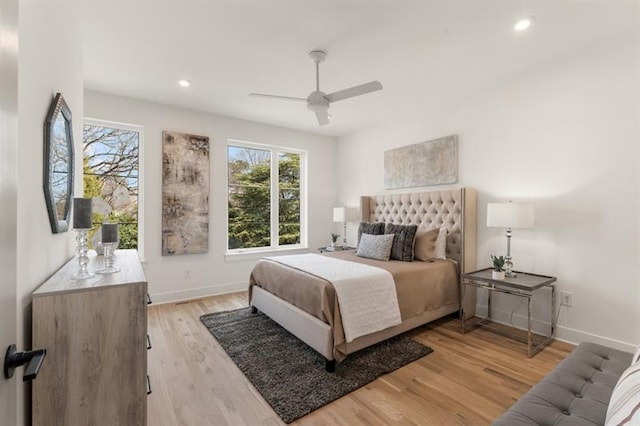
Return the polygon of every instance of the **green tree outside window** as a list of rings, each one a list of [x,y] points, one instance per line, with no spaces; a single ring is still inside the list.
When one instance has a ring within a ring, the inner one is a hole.
[[[228,146],[228,171],[229,175],[228,202],[228,249],[239,249],[301,244],[300,222],[301,218],[300,167],[301,155],[296,153],[280,152],[264,149]],[[271,214],[276,214],[278,219],[277,243],[271,244]],[[278,200],[275,213],[271,211],[271,200],[274,187],[277,192]],[[272,161],[277,161],[277,185],[272,185]]]
[[[110,207],[108,218],[97,212],[93,213],[93,227],[90,233],[90,239],[104,222],[119,223],[119,249],[138,248],[138,181],[139,163],[138,159],[139,145],[139,132],[131,130],[99,125],[87,124],[83,128],[83,179],[84,197],[90,198],[98,197],[104,200]]]

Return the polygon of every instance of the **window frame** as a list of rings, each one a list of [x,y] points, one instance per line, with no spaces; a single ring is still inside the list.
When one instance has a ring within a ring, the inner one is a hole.
[[[227,255],[256,254],[294,250],[308,249],[308,212],[307,164],[308,151],[304,150],[277,145],[252,142],[234,139],[228,139],[225,145],[225,158],[226,168],[225,179],[226,183],[225,208],[225,246]],[[229,249],[229,146],[236,147],[269,151],[271,159],[270,200],[270,246],[260,247]],[[295,154],[300,156],[300,244],[279,245],[279,172],[278,161],[274,161],[280,153]]]
[[[144,242],[144,178],[144,126],[133,124],[113,121],[88,117],[84,117],[82,125],[84,130],[85,125],[105,127],[129,131],[137,132],[139,136],[138,141],[138,231],[138,239],[137,237],[138,246],[137,251],[142,262],[146,261],[145,257]],[[84,137],[82,140],[82,148],[83,156],[80,158],[84,158]],[[84,177],[84,172],[81,176]]]

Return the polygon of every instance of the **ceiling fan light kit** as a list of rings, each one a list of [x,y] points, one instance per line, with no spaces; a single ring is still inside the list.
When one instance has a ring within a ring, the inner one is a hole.
[[[302,98],[274,95],[255,93],[250,93],[251,96],[256,96],[273,98],[285,100],[306,101],[308,109],[315,113],[319,126],[329,124],[331,115],[328,113],[330,103],[346,99],[379,90],[383,88],[382,84],[378,81],[373,81],[349,88],[328,94],[321,91],[319,87],[319,64],[326,59],[326,52],[322,50],[314,50],[309,53],[309,58],[315,63],[316,71],[316,90],[311,93],[307,98]]]

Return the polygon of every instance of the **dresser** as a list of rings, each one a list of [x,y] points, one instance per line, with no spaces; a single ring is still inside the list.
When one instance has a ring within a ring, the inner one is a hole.
[[[74,280],[70,278],[78,269],[76,258],[72,259],[33,293],[32,330],[32,347],[47,348],[47,354],[37,378],[33,383],[32,391],[33,425],[146,425],[146,400],[149,384],[147,374],[147,282],[136,250],[115,250],[114,260],[121,272],[96,276],[85,280]],[[102,257],[94,255],[90,257],[89,270],[94,271],[101,267]]]

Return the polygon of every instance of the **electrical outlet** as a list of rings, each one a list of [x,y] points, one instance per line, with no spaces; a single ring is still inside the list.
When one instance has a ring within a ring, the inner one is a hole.
[[[185,269],[184,272],[184,279],[188,280],[191,279],[191,270],[189,269]]]
[[[573,295],[571,292],[563,291],[560,294],[561,301],[561,305],[569,307],[573,307]]]

